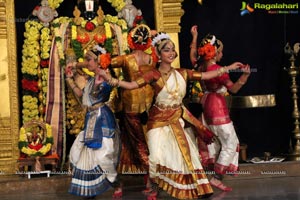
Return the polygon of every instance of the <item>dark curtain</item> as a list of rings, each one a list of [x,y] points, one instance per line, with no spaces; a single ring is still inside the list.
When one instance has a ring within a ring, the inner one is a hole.
[[[217,0],[204,0],[203,5],[199,5],[196,1],[183,1],[183,8],[185,12],[182,18],[181,23],[181,33],[179,33],[181,66],[190,68],[191,64],[189,60],[189,47],[191,40],[190,27],[195,24],[198,25],[199,39],[203,38],[208,33],[214,34],[218,38],[223,41],[224,45],[223,58],[220,65],[228,65],[236,61],[250,64],[254,71],[249,78],[247,83],[236,95],[242,96],[247,95],[252,95],[275,94],[276,98],[276,106],[263,108],[231,109],[231,116],[241,143],[246,143],[248,146],[248,156],[262,156],[264,151],[269,151],[274,155],[280,155],[288,151],[291,137],[293,137],[294,121],[292,117],[293,106],[292,97],[290,90],[291,80],[284,67],[289,67],[288,57],[284,54],[284,46],[288,42],[292,45],[296,42],[300,42],[300,30],[296,27],[300,20],[299,14],[269,14],[264,10],[256,10],[252,13],[241,16],[242,1],[238,0],[227,1]],[[229,75],[233,81],[237,80],[241,73],[233,73]],[[201,112],[196,109],[193,109],[196,116]],[[262,3],[272,3],[273,2],[259,1]],[[275,3],[282,3],[279,1],[272,1]]]

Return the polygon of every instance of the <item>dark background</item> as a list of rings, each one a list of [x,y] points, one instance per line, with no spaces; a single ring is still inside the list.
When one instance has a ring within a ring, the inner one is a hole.
[[[269,151],[274,155],[279,155],[284,153],[288,153],[290,141],[293,135],[294,123],[292,116],[293,107],[292,96],[290,89],[291,82],[288,74],[283,67],[289,67],[288,57],[284,53],[284,46],[288,41],[292,46],[296,42],[300,42],[300,32],[299,27],[300,23],[300,14],[269,14],[264,10],[256,10],[251,14],[240,16],[241,0],[233,0],[229,1],[219,0],[204,0],[203,5],[198,4],[197,0],[186,0],[181,4],[185,12],[181,19],[181,31],[179,35],[180,61],[181,67],[191,68],[191,64],[189,60],[189,47],[191,40],[190,27],[195,24],[198,25],[199,39],[210,33],[215,34],[224,44],[223,58],[220,65],[228,65],[236,61],[247,63],[256,71],[251,74],[246,85],[236,95],[240,96],[251,95],[276,94],[276,107],[263,108],[231,109],[231,116],[241,143],[246,143],[248,146],[248,157],[257,156],[262,156],[264,151]],[[15,4],[18,50],[18,55],[19,69],[21,69],[21,53],[23,42],[24,23],[29,16],[35,6],[39,4],[40,0],[16,0]],[[150,27],[155,30],[154,8],[152,0],[133,0],[133,4],[138,8],[142,10],[144,18]],[[73,17],[72,13],[77,0],[65,0],[58,9],[59,16],[66,16]],[[115,10],[105,1],[99,1],[105,14],[117,15]],[[191,105],[192,111],[196,116],[200,114],[200,108]],[[234,82],[241,75],[238,73],[229,74]],[[267,3],[267,1],[260,0],[259,3]],[[272,3],[279,3],[283,1],[279,0]],[[67,141],[69,145],[73,141]],[[248,3],[253,3],[253,1],[248,1]],[[288,1],[284,3],[292,3]]]

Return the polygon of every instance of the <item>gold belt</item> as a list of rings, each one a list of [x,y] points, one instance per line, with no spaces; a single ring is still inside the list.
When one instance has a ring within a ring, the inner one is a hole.
[[[172,109],[176,109],[180,108],[182,104],[181,103],[179,104],[168,105],[155,103],[154,106],[155,106],[160,109],[163,110]]]
[[[104,105],[106,103],[101,102],[100,103],[96,103],[95,105],[87,107],[87,109],[89,112],[92,111],[96,110]]]

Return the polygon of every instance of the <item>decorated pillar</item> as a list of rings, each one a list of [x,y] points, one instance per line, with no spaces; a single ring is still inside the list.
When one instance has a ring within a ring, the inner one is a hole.
[[[155,12],[155,18],[156,30],[158,31],[167,32],[171,37],[171,38],[175,44],[176,48],[176,50],[179,54],[179,48],[178,33],[180,32],[181,28],[180,24],[181,18],[184,13],[184,11],[182,8],[182,4],[183,0],[154,0]],[[180,65],[179,55],[174,62],[174,67],[179,67]]]

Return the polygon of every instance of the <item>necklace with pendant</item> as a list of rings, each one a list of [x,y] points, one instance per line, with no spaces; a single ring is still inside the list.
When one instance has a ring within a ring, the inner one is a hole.
[[[175,69],[174,71],[172,67],[171,70],[168,72],[167,73],[165,76],[167,76],[165,81],[165,77],[163,76],[161,77],[167,92],[168,93],[171,95],[173,100],[175,100],[179,98],[179,85],[175,71]],[[173,73],[176,85],[176,86],[175,90],[171,91],[169,88],[167,83],[168,79],[171,75],[171,73]]]

